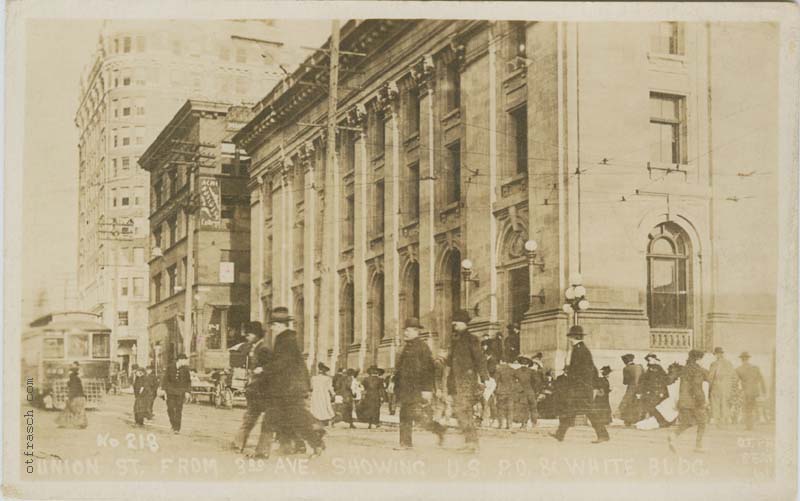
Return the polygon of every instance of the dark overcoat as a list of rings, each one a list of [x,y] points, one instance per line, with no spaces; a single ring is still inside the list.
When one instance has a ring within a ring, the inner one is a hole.
[[[272,354],[265,341],[262,339],[249,345],[247,352],[247,366],[249,377],[245,390],[246,395],[252,397],[265,395],[267,388],[267,384],[268,368]],[[258,368],[262,369],[259,373],[255,373]]]
[[[298,346],[296,332],[288,328],[275,338],[273,351],[266,359],[266,368],[262,373],[265,378],[265,394],[268,399],[276,401],[276,403],[301,400],[305,399],[310,391],[310,376],[304,360]]]
[[[133,384],[134,396],[135,394],[134,411],[135,414],[149,414],[152,408],[151,405],[152,398],[155,394],[154,383],[156,380],[155,376],[151,374],[146,374],[142,376],[136,377]]]
[[[189,369],[187,366],[177,367],[174,362],[168,365],[163,378],[161,386],[168,395],[182,395],[191,391],[191,377]]]
[[[395,386],[394,390],[396,399],[400,404],[405,404],[417,402],[421,399],[421,392],[426,391],[432,392],[434,388],[435,371],[433,357],[427,344],[418,337],[405,343],[397,363],[395,375]]]
[[[459,333],[455,331],[453,335],[448,360],[450,371],[448,381],[448,394],[455,395],[461,393],[477,397],[481,392],[479,385],[479,376],[481,381],[488,379],[488,375],[485,358],[482,352],[479,340],[467,331]]]
[[[609,380],[605,377],[600,377],[598,380],[598,394],[594,401],[595,409],[595,414],[598,420],[603,424],[610,424],[612,421],[612,413],[610,405],[609,396],[611,390]]]
[[[567,380],[566,415],[570,416],[591,413],[593,409],[593,391],[597,386],[599,376],[590,351],[582,341],[573,346],[567,373]]]
[[[387,400],[386,393],[383,380],[378,375],[370,375],[363,380],[364,393],[360,408],[359,418],[363,421],[370,422],[379,420],[380,414],[380,407],[382,402]]]

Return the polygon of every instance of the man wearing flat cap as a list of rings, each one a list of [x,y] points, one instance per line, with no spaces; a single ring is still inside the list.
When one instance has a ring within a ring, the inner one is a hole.
[[[434,361],[429,347],[419,336],[422,327],[418,319],[413,317],[406,320],[404,330],[404,344],[396,364],[394,393],[397,402],[400,406],[399,417],[400,446],[396,450],[405,450],[413,448],[413,426],[415,422],[437,435],[440,446],[446,429],[442,424],[434,422],[432,412],[428,413],[433,396],[435,374]]]
[[[478,438],[475,421],[473,414],[473,406],[479,399],[482,392],[479,387],[479,383],[489,378],[479,339],[468,331],[470,317],[467,311],[459,310],[453,315],[452,324],[453,332],[448,361],[450,369],[448,384],[448,391],[453,397],[453,412],[458,421],[460,429],[465,438],[465,445],[462,451],[470,454],[478,451]]]
[[[718,428],[722,428],[731,422],[730,404],[733,386],[737,382],[736,373],[732,363],[726,359],[723,348],[718,346],[714,349],[715,361],[710,364],[710,372],[709,398],[711,406],[711,417]]]
[[[697,431],[695,445],[695,452],[703,452],[703,437],[707,422],[706,399],[702,383],[709,381],[709,372],[697,363],[705,356],[703,351],[692,349],[688,354],[686,365],[679,370],[671,379],[680,378],[679,395],[677,404],[678,410],[678,427],[668,437],[668,444],[671,451],[676,453],[675,442],[679,435],[692,426],[697,426]]]
[[[755,422],[757,403],[759,398],[766,395],[766,389],[763,377],[758,367],[749,363],[750,355],[748,352],[744,352],[740,355],[741,365],[736,369],[736,373],[741,384],[743,398],[742,407],[746,430],[752,430]]]
[[[596,411],[594,400],[599,385],[599,376],[590,351],[583,341],[585,333],[581,325],[575,325],[570,328],[567,336],[572,344],[572,351],[566,376],[565,393],[565,408],[560,413],[558,430],[552,436],[559,441],[564,441],[567,430],[574,425],[575,415],[585,415],[589,420],[596,433],[596,438],[593,443],[605,442],[610,440],[606,425]]]

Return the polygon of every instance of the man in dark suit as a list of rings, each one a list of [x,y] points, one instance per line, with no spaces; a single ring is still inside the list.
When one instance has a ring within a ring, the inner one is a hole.
[[[186,354],[179,354],[175,362],[170,363],[167,368],[163,377],[162,386],[165,389],[168,414],[173,431],[173,433],[178,434],[181,428],[182,412],[185,394],[191,391],[191,378],[188,366],[188,360]]]
[[[260,322],[249,322],[245,327],[245,334],[249,347],[246,365],[248,372],[248,381],[245,388],[245,395],[247,402],[247,409],[243,417],[242,424],[234,439],[232,446],[235,450],[242,452],[246,445],[248,437],[261,415],[267,411],[265,393],[266,384],[265,375],[271,353],[264,340],[264,332]],[[264,415],[258,444],[252,457],[267,459],[270,455],[271,435],[273,431],[270,426],[269,419]]]
[[[448,389],[453,398],[453,410],[461,431],[465,438],[465,445],[462,452],[473,453],[478,451],[478,438],[473,410],[473,406],[480,399],[481,393],[479,383],[488,379],[485,359],[482,353],[479,339],[468,331],[468,324],[471,318],[466,310],[459,310],[454,314],[452,319],[453,333],[448,361],[450,369],[450,377],[448,383]]]
[[[299,444],[300,440],[307,442],[312,449],[311,457],[320,456],[324,448],[324,430],[312,416],[306,405],[306,399],[310,392],[310,376],[298,343],[297,333],[288,327],[292,319],[286,307],[274,307],[270,313],[270,329],[274,343],[266,374],[267,416],[272,427],[276,430],[285,450],[290,441],[294,440],[296,450],[305,448]]]
[[[504,352],[505,360],[509,363],[514,363],[520,354],[520,324],[517,322],[509,325],[508,328],[509,333],[504,342]]]
[[[404,346],[398,358],[395,374],[395,397],[400,407],[399,415],[400,429],[400,444],[397,450],[407,450],[413,447],[412,433],[414,423],[416,422],[437,435],[439,444],[441,445],[446,428],[441,424],[434,421],[430,407],[433,396],[435,377],[434,361],[429,346],[418,337],[422,326],[417,318],[410,318],[405,321],[404,338]],[[427,412],[423,407],[427,407],[431,412]]]
[[[599,443],[609,441],[610,437],[606,429],[606,424],[597,413],[593,402],[597,392],[599,376],[590,351],[583,341],[585,333],[582,326],[576,325],[570,328],[567,336],[572,344],[572,351],[567,373],[565,402],[566,408],[563,414],[559,416],[559,426],[557,432],[551,435],[559,441],[564,441],[567,430],[574,425],[575,415],[585,415],[589,420],[596,433],[596,439],[591,443]]]

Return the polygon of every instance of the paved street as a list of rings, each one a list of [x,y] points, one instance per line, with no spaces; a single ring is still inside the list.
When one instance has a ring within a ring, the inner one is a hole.
[[[612,442],[594,445],[589,442],[594,438],[591,428],[585,426],[572,429],[562,444],[547,436],[555,424],[549,420],[534,430],[512,432],[496,430],[481,430],[481,451],[474,456],[457,452],[463,442],[456,429],[450,430],[443,448],[436,447],[434,436],[421,430],[415,432],[415,450],[395,452],[399,433],[395,425],[387,424],[376,430],[369,430],[362,424],[354,431],[339,423],[326,437],[327,448],[322,457],[309,459],[304,455],[280,456],[275,453],[269,461],[247,459],[226,447],[241,422],[243,408],[217,409],[207,404],[187,404],[184,409],[182,434],[171,434],[163,400],[156,400],[156,419],[142,428],[133,427],[131,395],[108,396],[101,409],[89,411],[89,428],[84,430],[61,430],[55,426],[56,412],[35,409],[35,474],[44,479],[95,479],[278,480],[308,479],[395,480],[400,478],[438,480],[520,480],[586,478],[601,480],[640,479],[667,480],[671,479],[694,480],[729,477],[761,479],[771,476],[773,452],[772,430],[762,426],[751,434],[710,429],[707,435],[707,453],[693,453],[694,429],[680,438],[678,455],[668,452],[665,430],[647,431],[610,427]],[[254,433],[250,440],[250,449],[258,436]]]

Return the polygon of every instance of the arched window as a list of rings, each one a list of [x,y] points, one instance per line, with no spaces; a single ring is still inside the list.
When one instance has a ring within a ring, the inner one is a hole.
[[[419,318],[420,314],[420,280],[419,267],[418,263],[414,262],[409,265],[406,274],[406,278],[404,290],[405,304],[405,316]]]
[[[295,292],[295,302],[293,314],[294,320],[294,326],[296,333],[296,337],[300,351],[304,353],[308,351],[305,346],[304,315],[304,302],[302,294]]]
[[[649,235],[650,241],[647,254],[648,272],[647,306],[650,328],[677,328],[688,329],[691,325],[692,304],[691,297],[691,246],[687,235],[677,224],[666,222],[657,226]]]
[[[347,345],[355,343],[354,316],[354,288],[352,282],[348,282],[344,287],[341,306],[342,310],[342,339],[347,341],[344,347],[346,353]]]

